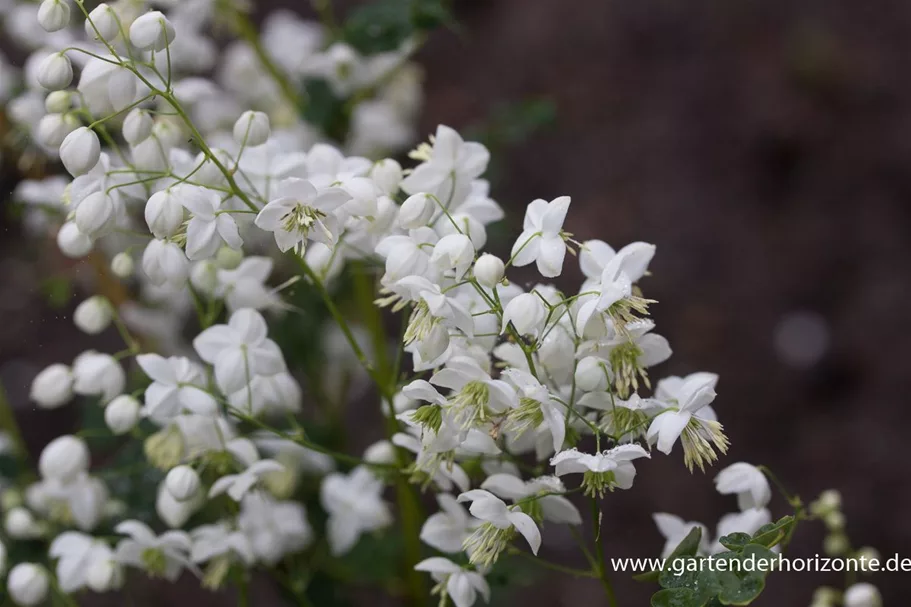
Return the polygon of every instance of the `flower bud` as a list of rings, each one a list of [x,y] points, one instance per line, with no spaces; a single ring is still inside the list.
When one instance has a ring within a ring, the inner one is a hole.
[[[882,607],[882,598],[877,588],[869,583],[857,583],[848,588],[845,592],[843,599],[844,607]]]
[[[78,474],[87,470],[89,462],[89,452],[85,442],[81,439],[71,435],[63,435],[50,442],[43,450],[39,459],[39,470],[43,478],[65,481],[71,479]]]
[[[848,550],[850,546],[847,538],[843,533],[838,532],[827,535],[823,543],[823,551],[829,556],[835,557],[844,555]]]
[[[186,501],[177,501],[163,483],[159,488],[156,501],[156,511],[160,519],[172,528],[178,528],[184,525],[196,510],[201,506],[205,499],[202,493],[198,493]]]
[[[454,213],[449,217],[439,220],[434,227],[438,233],[440,237],[456,233],[463,233],[469,236],[475,249],[479,250],[483,249],[487,239],[486,228],[478,219],[467,213]]]
[[[175,284],[183,282],[188,274],[188,261],[185,254],[181,248],[173,243],[162,240],[152,240],[147,246],[143,254],[142,263],[143,270],[153,284],[161,286],[168,283]]]
[[[107,402],[122,393],[126,382],[125,372],[118,361],[110,355],[93,351],[86,351],[76,357],[73,363],[73,375],[75,379],[73,388],[75,393],[90,396],[101,396],[103,402]]]
[[[95,559],[86,573],[86,583],[89,588],[95,592],[102,593],[120,589],[124,581],[124,575],[122,566],[117,562],[111,559]]]
[[[232,270],[237,268],[243,260],[244,256],[242,251],[225,246],[223,246],[217,251],[214,262],[219,269],[228,270]]]
[[[58,91],[66,88],[71,84],[73,77],[73,69],[70,60],[64,52],[50,54],[39,64],[37,74],[37,79],[40,85],[46,89],[52,91]]]
[[[183,436],[178,428],[171,426],[148,437],[144,444],[144,452],[150,464],[159,469],[168,470],[178,465],[183,457],[185,448]]]
[[[136,425],[140,418],[140,404],[136,399],[128,395],[120,395],[112,400],[105,408],[104,413],[105,422],[109,429],[116,435],[122,435],[131,431]]]
[[[449,330],[441,323],[436,323],[427,335],[417,343],[417,349],[423,363],[429,363],[437,359],[445,353],[450,344]]]
[[[181,465],[170,470],[165,479],[165,487],[174,499],[181,502],[189,500],[196,496],[199,492],[200,488],[200,478],[197,472],[189,466],[185,465]]]
[[[475,251],[470,239],[462,234],[451,234],[440,239],[435,246],[430,259],[431,263],[444,270],[455,269],[455,279],[460,280],[474,261]]]
[[[500,258],[490,254],[485,253],[479,257],[474,266],[474,276],[482,286],[492,288],[498,284],[503,279],[505,271],[505,264]]]
[[[163,51],[175,38],[175,29],[165,15],[158,11],[151,11],[140,16],[132,24],[129,31],[130,42],[136,47],[143,50]]]
[[[85,197],[77,206],[74,216],[74,221],[81,232],[91,238],[95,238],[104,234],[111,225],[115,212],[112,198],[103,191],[97,191]]]
[[[235,141],[240,145],[244,145],[248,147],[254,147],[264,144],[269,139],[271,132],[269,118],[265,113],[256,111],[249,110],[244,112],[236,122],[233,129],[233,136]]]
[[[7,512],[4,518],[4,528],[7,534],[10,538],[20,540],[33,539],[41,536],[42,532],[42,528],[29,510],[24,507],[20,506],[11,509]]]
[[[607,372],[609,365],[606,361],[597,357],[589,356],[580,360],[576,368],[575,375],[576,386],[581,390],[586,392],[601,391],[607,390],[609,383]]]
[[[154,121],[148,111],[140,108],[135,108],[129,112],[124,120],[122,131],[125,140],[132,146],[136,146],[150,136],[154,125]]]
[[[48,113],[58,114],[62,114],[68,111],[72,106],[72,97],[70,92],[65,90],[53,91],[45,98],[45,108]]]
[[[115,255],[111,262],[111,270],[114,275],[122,279],[130,278],[134,271],[134,262],[131,256],[127,252],[122,252]]]
[[[100,35],[101,40],[110,42],[116,38],[119,33],[119,28],[117,16],[112,8],[105,3],[101,3],[89,13],[89,17],[85,22],[85,29],[87,37],[91,40],[98,40]]]
[[[189,279],[194,288],[200,293],[211,297],[214,295],[219,283],[218,278],[218,268],[213,260],[203,260],[193,264],[190,271]]]
[[[69,134],[79,127],[79,121],[72,116],[67,114],[56,114],[52,113],[42,117],[37,126],[35,133],[36,140],[43,145],[49,148],[58,148]]]
[[[176,196],[175,197],[170,189],[157,192],[150,197],[145,207],[145,219],[150,230],[157,238],[166,238],[172,236],[177,232],[184,220],[184,208]]]
[[[91,238],[81,232],[75,222],[70,221],[63,224],[57,234],[57,244],[62,253],[66,256],[74,259],[82,257],[86,255],[92,250],[93,242]]]
[[[11,599],[18,605],[25,607],[31,607],[39,604],[45,600],[49,589],[49,579],[46,570],[39,565],[32,563],[22,563],[17,565],[11,570],[7,579],[7,591]]]
[[[69,367],[58,363],[50,366],[41,371],[33,380],[30,391],[30,397],[40,408],[51,409],[59,407],[67,403],[72,397],[73,376]]]
[[[100,143],[96,134],[86,127],[80,127],[68,135],[61,144],[59,152],[61,160],[67,170],[72,176],[77,177],[85,174],[92,170],[98,162],[100,157]]]
[[[93,296],[80,303],[75,310],[73,318],[75,325],[82,331],[91,335],[101,333],[111,324],[113,313],[110,302],[103,296]]]
[[[878,550],[869,546],[865,546],[858,550],[856,554],[853,556],[861,562],[862,571],[872,571],[872,568],[870,567],[871,561],[877,561],[881,560],[881,556]]]
[[[399,225],[406,229],[416,229],[426,225],[434,215],[435,208],[435,203],[429,195],[425,193],[419,193],[413,195],[406,199],[400,208],[399,213]]]
[[[55,32],[65,28],[69,24],[70,16],[70,7],[67,0],[43,0],[38,8],[37,19],[42,28],[48,32]]]
[[[401,165],[396,161],[392,159],[383,159],[374,164],[370,172],[370,176],[383,193],[389,196],[393,196],[398,192],[400,184],[403,179],[403,171]]]
[[[521,335],[532,335],[536,337],[542,328],[546,317],[546,311],[541,299],[533,293],[526,293],[517,296],[506,305],[503,315],[501,333],[506,332],[509,322],[512,322],[517,332]]]

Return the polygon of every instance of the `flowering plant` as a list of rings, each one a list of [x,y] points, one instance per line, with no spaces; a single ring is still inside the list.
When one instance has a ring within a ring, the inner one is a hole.
[[[88,350],[69,364],[55,363],[35,377],[30,396],[40,407],[58,408],[81,396],[103,411],[103,436],[117,444],[112,466],[92,466],[88,432],[60,436],[43,449],[35,478],[25,471],[3,495],[7,594],[19,606],[120,589],[131,571],[173,582],[186,572],[211,589],[235,585],[243,602],[253,573],[269,575],[296,605],[315,604],[319,579],[347,574],[359,543],[392,553],[389,572],[374,562],[380,586],[411,604],[470,605],[491,600],[490,572],[517,555],[576,577],[599,579],[609,605],[618,604],[601,545],[601,504],[613,491],[633,489],[638,468],[651,456],[681,457],[689,471],[710,467],[730,446],[713,407],[719,378],[709,372],[655,380],[651,369],[671,357],[669,341],[655,332],[646,285],[655,245],[637,241],[616,250],[601,240],[577,241],[564,228],[571,197],[532,200],[507,259],[485,252],[489,226],[505,216],[484,178],[490,151],[445,125],[410,152],[407,168],[389,156],[410,146],[421,92],[411,56],[428,27],[446,19],[438,2],[415,2],[403,13],[387,2],[340,28],[323,2],[323,26],[283,13],[267,18],[260,37],[239,3],[212,0],[158,1],[125,0],[89,7],[81,0],[44,0],[10,7],[8,20],[33,52],[25,64],[23,88],[4,87],[8,113],[25,147],[19,150],[22,168],[57,159],[67,173],[22,182],[16,193],[32,231],[53,234],[64,256],[92,259],[107,290],[80,303],[73,318],[80,330],[94,335],[114,324],[125,345],[114,355]],[[705,526],[664,513],[653,516],[666,541],[664,555],[691,562],[742,559],[786,548],[798,522],[819,517],[829,526],[828,552],[852,556],[836,494],[828,493],[810,506],[781,489],[794,513],[774,521],[768,508],[776,478],[764,467],[735,462],[715,476],[719,493],[737,495],[739,512],[723,517],[711,539]],[[660,585],[651,602],[656,606],[748,605],[763,591],[766,574],[705,571],[686,576],[667,567],[639,576]],[[342,406],[376,392],[383,429],[363,428],[377,441],[357,456],[341,444]],[[570,527],[590,568],[577,570],[541,558],[543,525]],[[870,584],[853,583],[843,592],[823,588],[813,605],[875,606],[880,598]],[[575,257],[586,280],[569,293],[547,282],[519,285],[506,272],[528,266],[546,281],[558,278]],[[226,20],[241,37],[221,50],[205,32]],[[128,497],[155,494],[154,513]],[[582,501],[591,513],[590,536],[583,533]]]

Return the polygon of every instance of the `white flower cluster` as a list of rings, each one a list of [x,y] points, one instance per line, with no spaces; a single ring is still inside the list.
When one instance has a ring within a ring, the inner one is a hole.
[[[89,450],[82,439],[65,435],[47,446],[40,458],[41,478],[5,516],[11,539],[48,538],[57,580],[36,563],[17,563],[8,576],[9,595],[20,605],[37,605],[52,588],[68,594],[86,588],[99,592],[121,587],[126,566],[173,581],[186,569],[217,589],[237,571],[273,566],[325,538],[331,556],[346,555],[363,536],[390,527],[396,516],[383,497],[388,484],[398,484],[400,503],[410,495],[408,483],[434,491],[440,510],[415,527],[415,539],[444,554],[409,564],[437,582],[432,592],[460,607],[490,597],[485,575],[520,535],[537,555],[543,523],[581,525],[582,516],[567,494],[583,492],[594,504],[608,492],[633,487],[637,460],[679,446],[688,469],[712,464],[729,446],[712,406],[718,377],[707,372],[653,381],[649,370],[672,355],[668,341],[656,333],[640,283],[647,275],[656,247],[639,241],[616,250],[600,240],[578,242],[563,229],[571,198],[531,201],[508,260],[485,252],[488,225],[504,217],[484,180],[489,151],[445,126],[410,154],[414,167],[360,155],[396,150],[409,141],[419,94],[408,58],[411,48],[365,58],[341,43],[325,44],[326,31],[284,13],[267,20],[261,42],[237,41],[221,52],[203,33],[217,11],[240,11],[230,3],[186,0],[161,13],[136,0],[100,4],[88,14],[79,0],[44,0],[38,5],[16,5],[6,26],[18,28],[18,41],[37,49],[26,64],[26,91],[9,102],[10,115],[45,155],[58,157],[72,179],[56,176],[22,185],[17,196],[32,207],[28,224],[53,231],[65,256],[109,259],[110,274],[142,295],[142,306],[94,296],[80,305],[73,320],[81,330],[95,335],[114,323],[127,344],[116,356],[85,351],[71,365],[53,364],[36,377],[30,396],[46,409],[65,405],[74,395],[98,397],[110,432],[143,443],[146,467],[162,471],[155,506],[163,534],[138,521],[89,470]],[[313,443],[295,415],[303,408],[302,388],[262,314],[294,310],[284,293],[296,283],[322,296],[348,347],[326,366],[361,364],[380,392],[390,432],[358,459]],[[378,289],[367,294],[369,312],[405,312],[401,343],[375,342],[372,354],[335,304],[331,291],[345,269],[377,267]],[[294,82],[322,76],[339,97],[369,91],[351,110],[351,135],[341,148],[327,142],[296,114]],[[737,494],[743,513],[722,520],[718,534],[755,530],[768,521],[769,487],[761,471],[737,463],[717,477],[719,491]],[[508,269],[533,265],[545,281],[562,275],[567,253],[577,255],[586,281],[572,294],[545,282],[525,288],[505,277]],[[316,527],[295,492],[303,474],[320,477],[319,499],[326,521]],[[671,549],[692,526],[667,514],[655,517]],[[141,370],[144,387],[127,393],[127,369]],[[215,501],[221,516],[200,524],[194,516]],[[411,355],[411,365],[386,359],[389,344]],[[106,524],[123,538],[114,543],[90,533]],[[187,324],[199,328],[192,340],[183,339]],[[197,75],[218,68],[214,81]]]

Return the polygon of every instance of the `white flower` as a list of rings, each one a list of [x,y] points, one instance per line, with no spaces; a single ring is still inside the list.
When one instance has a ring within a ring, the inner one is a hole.
[[[53,440],[43,449],[39,459],[39,470],[43,478],[65,481],[74,478],[80,473],[86,471],[89,464],[89,449],[83,440],[71,435],[63,435]]]
[[[181,502],[190,500],[199,493],[201,483],[199,475],[192,467],[185,465],[179,465],[169,471],[165,479],[165,487],[176,500]]]
[[[471,501],[469,510],[472,515],[487,524],[480,526],[465,543],[464,548],[469,554],[470,560],[473,564],[477,563],[485,566],[493,564],[510,540],[513,528],[527,540],[532,552],[536,555],[540,547],[541,541],[540,531],[532,518],[519,510],[517,506],[508,507],[503,501],[488,491],[476,489],[458,495],[458,502]]]
[[[86,174],[98,163],[100,156],[100,143],[97,135],[91,130],[86,127],[81,127],[76,129],[68,135],[61,144],[59,151],[61,161],[69,173],[75,177]]]
[[[10,538],[16,540],[38,539],[48,531],[46,525],[37,521],[32,513],[25,507],[19,506],[7,510],[4,517],[4,529]]]
[[[398,224],[405,229],[415,229],[426,226],[433,217],[437,209],[436,203],[430,195],[425,193],[418,193],[410,196],[404,201],[399,209],[398,216]]]
[[[329,474],[321,484],[320,495],[321,503],[329,515],[327,529],[331,553],[337,556],[347,553],[356,543],[362,533],[378,530],[391,524],[392,518],[387,505],[382,500],[383,482],[376,478],[368,468],[359,466],[346,475],[338,473]]]
[[[308,239],[334,246],[340,234],[340,226],[335,212],[352,197],[341,188],[331,187],[318,191],[309,180],[290,178],[281,182],[277,187],[276,196],[260,211],[255,220],[255,224],[263,230],[273,232],[278,248],[283,252],[296,247],[302,252],[305,248]]]
[[[706,528],[702,523],[696,522],[686,522],[676,515],[665,513],[656,513],[651,516],[659,530],[666,540],[662,553],[661,558],[667,558],[682,541],[694,528],[698,528],[702,531],[699,550],[706,555],[709,551],[710,542]]]
[[[58,148],[65,138],[74,130],[80,126],[79,121],[70,114],[51,113],[44,116],[38,124],[32,136],[41,144],[50,148]]]
[[[272,375],[286,370],[283,356],[277,345],[267,337],[268,328],[261,314],[253,310],[245,308],[237,311],[232,314],[227,325],[216,325],[205,330],[194,339],[193,344],[200,357],[205,361],[214,365],[216,381],[224,393],[231,393],[240,389],[256,375]]]
[[[79,202],[74,214],[74,222],[81,232],[92,238],[96,238],[107,232],[115,219],[115,207],[113,198],[104,192],[98,191],[88,195]]]
[[[125,140],[132,146],[136,146],[144,141],[152,135],[154,122],[149,111],[141,108],[135,108],[128,113],[125,119],[121,130]],[[148,222],[148,210],[146,217]]]
[[[710,463],[717,458],[714,449],[725,452],[728,443],[721,426],[715,419],[714,413],[709,406],[716,396],[714,389],[718,379],[717,375],[709,373],[695,373],[683,378],[668,378],[661,381],[656,389],[656,396],[659,400],[667,402],[671,407],[654,418],[647,432],[647,437],[651,445],[657,443],[657,449],[668,455],[679,437],[683,439],[685,462],[691,470],[694,464],[702,468],[706,462]]]
[[[719,473],[715,479],[716,490],[722,494],[736,494],[738,499],[738,506],[743,510],[765,507],[771,499],[771,490],[768,480],[763,472],[753,465],[741,461],[730,465]]]
[[[233,131],[233,135],[234,139],[237,144],[252,147],[258,146],[264,144],[269,138],[271,133],[269,117],[266,113],[248,110],[243,113],[234,124]]]
[[[73,80],[73,69],[69,58],[64,52],[50,54],[42,61],[38,67],[37,80],[41,86],[50,91],[55,91],[67,88]]]
[[[466,511],[453,496],[447,493],[439,493],[436,498],[441,510],[427,518],[421,529],[420,538],[424,543],[442,552],[452,554],[461,553],[463,544],[477,526],[477,522],[470,517]]]
[[[7,591],[14,602],[23,607],[29,607],[40,604],[46,598],[49,588],[49,581],[47,571],[38,564],[30,563],[21,563],[14,566],[7,577]]]
[[[520,434],[526,429],[534,429],[545,424],[553,439],[553,450],[558,453],[562,448],[565,438],[567,409],[555,401],[546,387],[541,384],[534,376],[527,372],[516,368],[510,368],[503,371],[502,376],[516,386],[520,396],[519,406],[511,412],[512,419],[511,424]]]
[[[600,281],[596,284],[586,283],[586,291],[591,290],[596,291],[597,295],[583,298],[584,303],[579,307],[577,318],[577,329],[584,333],[587,324],[595,315],[607,311],[616,303],[632,296],[632,285],[644,275],[655,252],[655,246],[644,242],[636,242],[626,246],[615,255],[607,255],[607,251],[601,251],[601,255],[608,257],[600,276]],[[587,257],[587,262],[583,269],[592,270],[596,262]],[[600,246],[589,250],[599,251]]]
[[[186,255],[191,260],[207,259],[213,257],[220,247],[224,244],[233,249],[241,249],[242,243],[235,220],[227,213],[220,213],[221,197],[217,192],[198,186],[182,184],[174,187],[174,195],[186,209],[193,214],[187,225]]]
[[[449,127],[440,124],[433,139],[433,146],[423,151],[429,157],[401,182],[401,187],[406,193],[413,194],[420,192],[433,192],[444,204],[451,200],[461,201],[470,191],[472,181],[478,177],[486,170],[489,159],[489,152],[482,144],[471,142],[464,142],[460,135]]]
[[[233,501],[240,501],[246,493],[256,485],[264,475],[274,472],[282,472],[286,469],[275,460],[265,459],[254,463],[241,473],[223,476],[214,482],[207,497],[212,498],[226,492]]]
[[[531,335],[537,338],[542,330],[546,316],[546,309],[540,297],[534,293],[524,293],[515,297],[506,304],[503,314],[501,333],[505,333],[510,321],[520,335]]]
[[[140,417],[140,403],[134,398],[128,395],[120,395],[112,400],[105,408],[104,416],[105,422],[109,429],[116,435],[122,435],[131,431],[138,424]]]
[[[155,503],[156,512],[161,520],[169,527],[173,529],[183,527],[196,511],[200,509],[205,502],[205,495],[199,491],[186,500],[177,500],[168,488],[166,482],[161,482],[158,487]]]
[[[416,570],[429,572],[438,585],[434,592],[450,598],[456,607],[470,607],[475,604],[479,593],[486,603],[490,601],[490,588],[483,576],[477,572],[463,569],[451,561],[442,557],[432,557],[422,561],[415,566]]]
[[[474,260],[475,250],[470,239],[465,235],[457,233],[442,237],[436,244],[430,258],[430,263],[435,265],[442,270],[455,270],[455,280],[461,280]]]
[[[403,178],[403,170],[400,164],[396,161],[392,159],[384,159],[375,163],[371,169],[369,175],[382,192],[388,196],[392,197],[398,192],[400,184]]]
[[[99,563],[110,562],[113,558],[113,553],[107,544],[89,535],[82,533],[69,531],[60,534],[52,542],[49,549],[49,556],[53,559],[57,559],[56,571],[58,583],[61,591],[70,594],[82,589],[88,585],[88,575],[90,570]]]
[[[505,271],[505,264],[500,258],[490,254],[485,253],[478,258],[474,265],[473,272],[475,277],[481,285],[490,288],[494,288],[503,279]]]
[[[213,415],[217,410],[217,404],[214,398],[205,391],[205,378],[199,366],[185,357],[171,357],[166,359],[156,354],[143,354],[136,357],[137,362],[147,376],[154,381],[145,391],[145,413],[154,419],[166,420],[184,412],[189,412],[206,415]]]
[[[186,280],[188,273],[188,261],[184,252],[176,243],[155,239],[149,242],[144,251],[142,259],[142,267],[145,274],[153,285],[162,286],[166,284],[179,285]]]
[[[457,356],[449,360],[446,367],[434,374],[430,380],[431,384],[450,389],[452,394],[443,407],[452,415],[453,423],[464,430],[468,430],[477,421],[485,421],[488,415],[498,415],[518,405],[518,397],[513,387],[503,380],[494,379],[473,359],[466,356]],[[434,397],[430,394],[421,394],[420,398],[427,400]]]
[[[282,304],[281,300],[276,292],[268,288],[266,282],[273,269],[273,260],[267,257],[253,256],[244,258],[236,268],[228,270],[222,269],[217,269],[215,274],[216,284],[214,292],[215,296],[223,298],[228,310],[232,313],[242,308],[262,309],[269,308],[279,308]],[[312,247],[308,253],[313,251],[316,247]]]
[[[144,216],[149,229],[156,238],[163,239],[173,236],[177,233],[184,220],[184,208],[172,189],[166,189],[153,194],[145,205]]]
[[[429,271],[430,267],[430,255],[424,250],[427,245],[435,245],[438,240],[437,234],[431,228],[423,227],[411,231],[406,235],[395,235],[386,237],[377,244],[375,252],[386,260],[385,268],[384,283],[390,283],[412,275],[424,276],[428,278],[433,278]]]
[[[68,26],[70,18],[70,7],[67,0],[42,0],[37,12],[37,21],[46,32],[55,32],[63,29]]]
[[[129,31],[130,42],[139,49],[146,50],[162,51],[175,39],[175,29],[165,15],[158,11],[152,11],[139,16],[131,25]]]
[[[90,476],[84,472],[78,472],[73,476],[62,478],[49,478],[30,486],[27,496],[28,506],[45,516],[50,516],[52,511],[63,512],[71,516],[76,526],[83,531],[88,531],[97,526],[104,514],[104,508],[108,501],[109,495],[107,489],[101,480]]]
[[[581,515],[576,507],[566,498],[557,494],[566,492],[563,484],[558,478],[551,476],[540,477],[527,481],[509,473],[497,473],[489,476],[481,485],[481,489],[489,491],[498,497],[516,502],[521,502],[528,507],[527,511],[540,512],[540,517],[544,520],[560,524],[567,524],[578,525],[582,523]]]
[[[204,525],[191,530],[192,547],[190,555],[191,560],[196,563],[203,563],[224,555],[231,554],[237,555],[245,565],[252,565],[255,559],[249,540],[241,531],[233,530],[224,523]]]
[[[65,365],[57,363],[45,368],[34,378],[30,390],[30,398],[36,402],[39,407],[47,409],[57,408],[69,402],[72,397],[74,379],[70,368]]]
[[[128,520],[120,523],[114,528],[117,533],[128,537],[119,541],[115,551],[114,559],[123,564],[145,570],[152,577],[162,577],[168,581],[175,582],[184,568],[195,569],[188,557],[192,545],[189,536],[181,531],[168,531],[157,537],[145,523],[134,520]]]
[[[60,250],[67,257],[76,259],[85,256],[92,250],[93,242],[91,238],[81,232],[75,222],[70,221],[63,224],[57,234],[57,243]]]
[[[85,25],[86,34],[90,40],[98,39],[99,33],[102,40],[110,42],[119,34],[118,18],[114,10],[107,3],[101,3],[92,10],[89,14],[89,19],[86,20]]]
[[[882,598],[880,593],[876,587],[868,583],[856,583],[847,588],[843,597],[844,607],[882,607]]]
[[[567,474],[580,473],[584,474],[583,483],[587,495],[602,495],[607,490],[631,488],[636,474],[632,460],[649,456],[648,452],[639,445],[627,444],[594,454],[586,454],[574,449],[563,451],[555,455],[550,462],[556,469],[556,475],[561,476]]]
[[[73,319],[76,326],[85,333],[93,335],[100,333],[110,325],[113,316],[113,312],[110,302],[104,296],[94,296],[85,300],[78,305],[74,312]]]
[[[239,527],[249,540],[257,560],[268,565],[273,565],[286,555],[306,548],[312,540],[313,535],[312,530],[306,518],[306,511],[302,504],[294,502],[278,502],[260,492],[252,492],[245,496],[241,503],[241,510],[238,520]]]
[[[523,231],[514,244],[511,255],[514,266],[521,267],[536,262],[539,272],[546,277],[551,278],[561,275],[566,249],[562,234],[562,228],[571,200],[569,196],[561,196],[548,203],[542,199],[536,199],[528,205],[524,221]]]

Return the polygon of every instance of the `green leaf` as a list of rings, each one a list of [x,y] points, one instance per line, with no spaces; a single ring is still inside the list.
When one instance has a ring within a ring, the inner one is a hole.
[[[751,536],[745,533],[737,532],[721,537],[719,542],[728,549],[733,551],[738,552],[747,544],[752,540]]]
[[[691,590],[686,588],[663,589],[651,597],[651,607],[702,607],[696,601],[695,593]]]
[[[349,17],[344,28],[342,38],[361,53],[368,55],[396,50],[408,39],[415,35],[443,26],[453,26],[454,20],[446,0],[380,0],[363,6],[354,11]]]
[[[777,522],[764,525],[755,533],[750,541],[751,544],[758,544],[770,548],[780,543],[791,531],[796,522],[793,516],[790,515],[780,518]]]
[[[671,553],[667,560],[671,562],[674,558],[686,556],[693,556],[697,554],[700,545],[702,534],[702,529],[696,525],[689,533]]]

